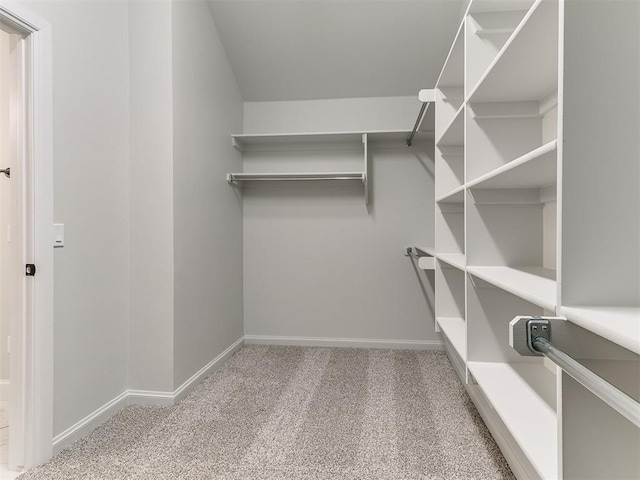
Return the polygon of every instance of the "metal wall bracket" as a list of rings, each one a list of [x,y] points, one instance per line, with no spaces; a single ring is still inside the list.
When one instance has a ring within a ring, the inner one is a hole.
[[[534,340],[539,337],[545,338],[547,341],[551,341],[551,324],[549,320],[538,318],[532,318],[526,322],[527,340],[527,346],[531,353],[538,356],[542,356],[542,354],[535,350],[533,346]]]
[[[509,345],[522,356],[544,356],[533,348],[533,341],[538,337],[542,337],[551,342],[551,326],[554,321],[560,321],[565,322],[565,318],[555,317],[525,316],[517,316],[509,323]]]

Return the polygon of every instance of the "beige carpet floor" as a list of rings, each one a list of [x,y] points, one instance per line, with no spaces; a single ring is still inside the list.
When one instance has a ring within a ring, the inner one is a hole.
[[[23,474],[20,480],[127,479],[145,480],[264,479],[328,480],[339,479],[513,479],[513,475],[457,377],[444,353],[428,351],[245,346],[175,407],[127,407],[84,439],[62,452],[47,464]]]

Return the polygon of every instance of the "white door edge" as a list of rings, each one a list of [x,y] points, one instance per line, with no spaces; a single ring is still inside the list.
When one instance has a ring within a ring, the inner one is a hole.
[[[0,0],[0,21],[26,34],[24,46],[27,110],[25,172],[26,198],[25,222],[27,234],[25,241],[25,263],[34,263],[38,271],[34,277],[25,278],[24,329],[25,334],[22,344],[13,346],[12,361],[19,355],[22,360],[22,385],[11,388],[20,388],[24,399],[22,416],[24,420],[22,440],[10,457],[10,466],[22,465],[28,467],[42,463],[51,457],[53,432],[53,228],[52,77],[52,36],[51,25],[30,12],[16,1]]]

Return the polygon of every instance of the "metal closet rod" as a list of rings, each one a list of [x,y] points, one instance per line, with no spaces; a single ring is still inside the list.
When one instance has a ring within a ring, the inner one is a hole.
[[[249,181],[317,181],[328,180],[332,181],[341,180],[346,180],[351,181],[358,180],[364,182],[366,181],[365,173],[359,172],[343,172],[339,173],[294,173],[272,174],[273,173],[257,174],[241,173],[235,174],[233,173],[227,174],[227,181],[230,183]]]
[[[426,109],[427,103],[423,103],[421,107],[417,118],[412,131],[408,138],[407,137],[406,144],[407,146],[411,146],[414,137],[420,124],[422,118]]]
[[[635,425],[640,428],[640,404],[632,398],[584,366],[552,344],[541,331],[550,332],[550,325],[542,323],[545,321],[534,321],[527,327],[541,332],[538,336],[530,330],[529,335],[531,339],[530,344],[533,349],[549,358],[565,372]]]

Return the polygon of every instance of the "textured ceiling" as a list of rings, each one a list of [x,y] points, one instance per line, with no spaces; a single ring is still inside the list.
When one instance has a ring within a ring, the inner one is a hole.
[[[463,0],[208,0],[213,16],[245,101],[265,101],[417,95],[418,89],[433,87],[454,37],[460,20]]]

